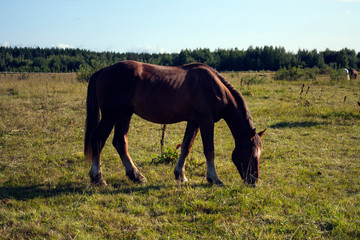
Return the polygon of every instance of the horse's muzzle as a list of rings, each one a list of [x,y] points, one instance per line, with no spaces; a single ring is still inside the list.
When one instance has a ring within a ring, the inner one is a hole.
[[[248,177],[243,181],[251,187],[255,188],[258,182],[258,178],[256,178],[252,176]]]

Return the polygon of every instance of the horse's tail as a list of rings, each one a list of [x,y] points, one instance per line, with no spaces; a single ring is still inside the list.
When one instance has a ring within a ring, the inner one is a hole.
[[[86,119],[85,136],[84,153],[86,161],[91,161],[92,159],[92,149],[91,140],[94,134],[99,123],[100,118],[99,107],[96,94],[96,78],[98,74],[98,71],[91,76],[88,86],[87,97],[86,109],[87,107],[87,115]]]

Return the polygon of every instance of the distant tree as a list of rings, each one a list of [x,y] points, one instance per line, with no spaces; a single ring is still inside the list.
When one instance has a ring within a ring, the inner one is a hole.
[[[54,55],[50,57],[49,67],[52,72],[60,72],[61,68],[61,61],[59,56],[58,55]]]
[[[190,54],[190,50],[186,49],[185,50],[181,50],[177,57],[174,59],[173,64],[178,66],[181,65],[193,62],[196,60],[192,58]]]
[[[91,69],[95,69],[99,66],[106,66],[124,60],[134,60],[148,63],[173,66],[180,65],[192,62],[201,62],[209,65],[220,71],[236,71],[259,70],[267,70],[276,71],[282,68],[295,67],[309,68],[316,67],[320,69],[325,69],[329,67],[336,69],[345,67],[356,68],[360,68],[360,53],[357,53],[353,50],[345,48],[339,51],[334,51],[327,49],[321,52],[314,50],[299,50],[296,54],[291,52],[287,52],[284,47],[275,47],[271,46],[257,47],[250,46],[247,50],[241,50],[237,48],[229,49],[218,49],[211,51],[207,48],[200,48],[192,50],[188,49],[182,50],[178,53],[137,53],[129,52],[125,53],[103,52],[95,52],[87,50],[75,49],[41,48],[22,48],[14,47],[12,48],[0,47],[0,71],[4,71],[67,72],[75,72],[85,69],[88,65]]]

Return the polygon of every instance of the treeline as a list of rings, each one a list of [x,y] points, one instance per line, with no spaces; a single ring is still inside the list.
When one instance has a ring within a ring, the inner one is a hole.
[[[250,47],[246,50],[232,49],[219,49],[212,51],[206,48],[191,50],[187,49],[183,50],[179,53],[131,53],[99,52],[77,49],[41,48],[36,48],[0,47],[0,72],[76,72],[82,68],[97,68],[100,66],[106,66],[122,60],[134,60],[148,63],[173,66],[193,62],[201,62],[207,64],[220,71],[232,71],[265,70],[276,71],[282,68],[292,66],[306,68],[311,68],[315,67],[319,68],[330,67],[335,69],[344,68],[360,68],[360,53],[350,49],[345,48],[339,51],[334,51],[327,49],[324,51],[310,50],[300,50],[296,53],[286,51],[284,47],[278,47],[266,46],[264,47]]]

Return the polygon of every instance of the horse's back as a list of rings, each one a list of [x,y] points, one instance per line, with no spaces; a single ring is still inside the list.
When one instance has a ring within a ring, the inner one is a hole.
[[[97,90],[101,111],[118,116],[121,115],[124,111],[133,112],[145,119],[158,123],[173,123],[181,121],[195,121],[199,118],[209,115],[218,115],[226,101],[226,88],[221,82],[212,69],[206,65],[199,63],[189,64],[177,67],[161,66],[131,61],[123,61],[103,69],[98,74]]]

